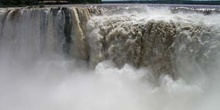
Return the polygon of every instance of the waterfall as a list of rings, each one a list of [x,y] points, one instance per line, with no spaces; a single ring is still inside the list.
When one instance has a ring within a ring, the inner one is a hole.
[[[220,46],[220,31],[219,8],[213,7],[192,6],[192,7],[177,6],[161,7],[157,6],[133,5],[84,5],[80,6],[59,6],[15,8],[0,8],[0,87],[2,91],[0,91],[0,109],[9,110],[86,110],[162,110],[218,110],[219,94],[219,84]]]
[[[95,14],[99,14],[99,12],[92,12],[97,10],[86,8],[87,9],[58,7],[59,8],[47,8],[39,9],[41,8],[25,9],[18,9],[4,10],[1,15],[1,40],[2,48],[10,48],[10,51],[21,54],[35,54],[33,55],[27,55],[32,57],[34,56],[38,56],[42,54],[54,53],[65,54],[71,56],[79,57],[84,60],[87,60],[88,54],[87,56],[85,37],[85,24],[93,13]],[[15,51],[19,51],[18,53]]]

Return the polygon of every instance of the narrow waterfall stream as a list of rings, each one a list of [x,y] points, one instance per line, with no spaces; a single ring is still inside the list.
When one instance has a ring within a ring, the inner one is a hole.
[[[123,5],[83,5],[81,6],[50,6],[41,8],[37,7],[7,8],[0,8],[0,110],[219,110],[220,94],[220,13],[220,9],[215,7],[201,7],[167,6]]]

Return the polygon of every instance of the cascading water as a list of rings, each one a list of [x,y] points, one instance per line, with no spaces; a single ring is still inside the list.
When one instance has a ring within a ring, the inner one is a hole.
[[[137,5],[122,5],[120,6],[104,5],[102,6],[71,6],[39,8],[35,7],[31,8],[4,8],[0,9],[0,95],[0,110],[219,110],[220,95],[218,93],[220,90],[219,82],[220,50],[220,17],[218,8],[198,8],[176,7],[165,7]]]

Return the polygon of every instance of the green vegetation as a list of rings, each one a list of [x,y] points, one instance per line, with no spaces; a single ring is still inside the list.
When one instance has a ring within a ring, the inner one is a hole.
[[[16,6],[29,5],[34,5],[38,4],[38,0],[1,0],[1,1],[0,5],[9,6]]]
[[[195,4],[212,5],[216,5],[220,4],[220,0],[0,0],[0,7],[17,6],[25,6],[38,5],[43,6],[43,5],[60,4],[78,4],[95,3],[128,3],[144,3],[165,4],[163,3],[170,4]]]
[[[61,4],[59,3],[68,4],[83,3],[101,3],[101,0],[0,0],[0,6],[23,6],[32,5],[47,4]]]

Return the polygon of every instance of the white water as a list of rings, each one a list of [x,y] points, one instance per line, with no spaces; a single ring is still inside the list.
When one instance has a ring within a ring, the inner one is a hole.
[[[157,83],[151,73],[146,69],[135,69],[128,65],[119,70],[108,61],[99,64],[94,71],[83,68],[78,66],[79,64],[73,61],[67,61],[60,59],[58,60],[40,61],[33,67],[24,67],[20,65],[6,65],[1,63],[0,85],[1,89],[0,94],[1,97],[0,102],[0,109],[3,110],[113,110],[177,110],[218,110],[219,108],[218,102],[220,101],[218,75],[215,76],[216,80],[209,78],[202,79],[207,82],[207,85],[189,85],[181,79],[174,81],[168,76],[161,76],[160,81],[160,86],[155,86]],[[215,73],[219,74],[217,68]],[[6,68],[2,68],[3,66],[7,66]],[[200,75],[200,72],[195,74]]]
[[[220,64],[217,57],[214,62],[216,62],[208,72],[201,69],[195,64],[192,62],[185,62],[181,65],[177,65],[180,69],[180,77],[174,81],[169,75],[162,75],[158,80],[148,68],[143,68],[137,69],[127,64],[119,70],[112,61],[103,61],[96,66],[94,70],[89,69],[86,62],[76,59],[69,59],[65,57],[59,49],[55,52],[49,54],[41,55],[38,48],[41,38],[34,39],[35,43],[29,43],[33,39],[27,39],[30,34],[34,36],[39,36],[37,30],[35,35],[32,31],[25,31],[27,32],[16,33],[21,39],[16,39],[1,45],[0,61],[0,110],[219,110],[220,92],[219,78]],[[200,18],[203,23],[206,22],[207,24],[218,23],[218,15],[208,16],[190,14],[184,18],[197,21],[196,18]],[[160,13],[161,16],[154,16],[150,19],[167,19],[167,20],[175,18],[174,16],[169,13],[164,15]],[[4,37],[15,33],[4,30],[9,33],[4,32]],[[176,17],[182,17],[181,20],[183,20],[185,15],[180,14]],[[17,49],[21,51],[14,51]],[[7,27],[6,29],[12,29]]]

